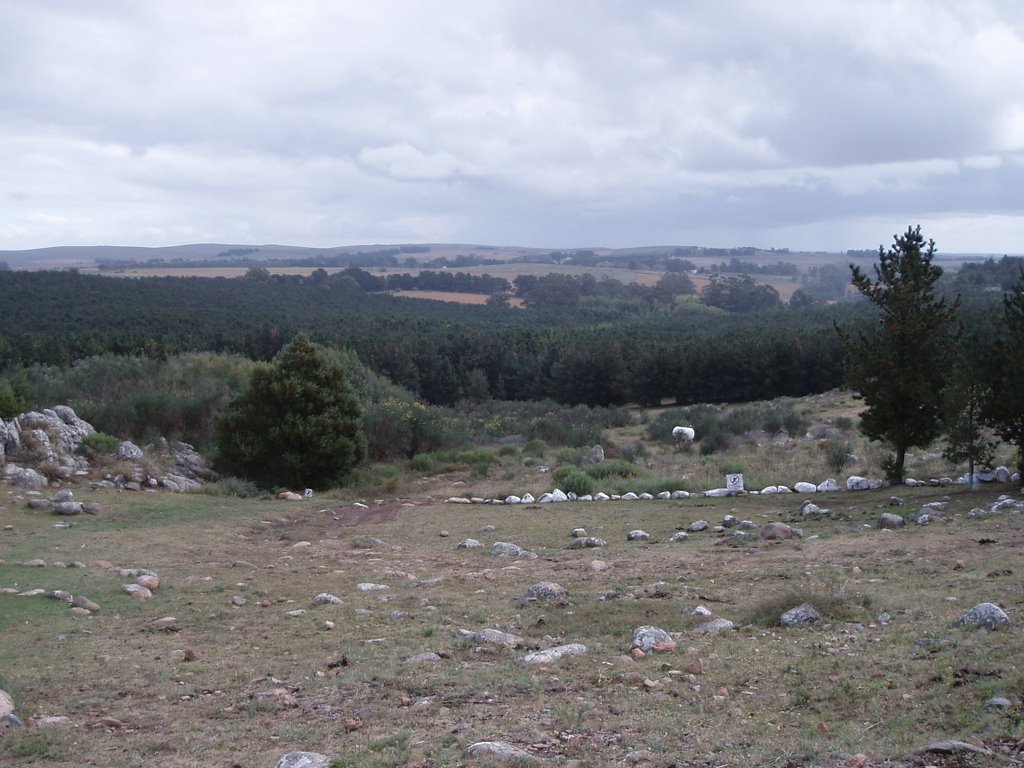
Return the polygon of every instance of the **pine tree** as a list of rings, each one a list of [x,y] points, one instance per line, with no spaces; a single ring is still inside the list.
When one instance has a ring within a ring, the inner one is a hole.
[[[216,418],[217,442],[223,468],[263,487],[282,487],[325,489],[342,483],[366,454],[366,444],[361,425],[361,409],[348,384],[343,367],[329,359],[304,336],[300,335],[278,353],[271,364],[265,364],[254,371],[247,388],[230,402],[225,411]]]
[[[895,454],[882,465],[890,482],[903,482],[907,448],[927,446],[943,432],[942,405],[939,395],[950,360],[951,337],[950,332],[960,301],[935,298],[935,286],[943,270],[932,263],[935,250],[934,241],[925,242],[919,226],[894,239],[894,245],[887,250],[879,247],[879,263],[874,266],[874,280],[851,263],[852,284],[879,309],[878,323],[872,334],[859,333],[855,336],[836,326],[847,354],[846,365],[847,384],[859,392],[868,407],[861,414],[861,429],[869,439],[882,441],[891,446]]]
[[[1008,334],[996,344],[994,370],[991,380],[993,395],[986,413],[986,420],[1004,440],[1018,447],[1017,469],[1024,474],[1024,269],[1021,269],[1018,281],[1010,293],[1004,295],[1004,322]]]
[[[946,448],[943,455],[952,465],[967,460],[971,487],[977,487],[976,472],[978,466],[990,467],[994,455],[995,443],[985,429],[984,412],[993,395],[984,371],[989,362],[989,351],[974,334],[966,335],[961,332],[957,342],[952,366],[942,392]]]

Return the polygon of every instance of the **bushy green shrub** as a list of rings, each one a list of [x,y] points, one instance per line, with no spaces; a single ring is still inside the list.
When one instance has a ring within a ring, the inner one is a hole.
[[[588,475],[597,480],[606,480],[610,478],[631,478],[640,476],[645,473],[640,467],[626,460],[612,460],[588,465],[582,470]]]
[[[578,470],[574,469],[558,482],[558,487],[567,493],[572,492],[578,496],[591,495],[598,490],[596,480],[588,474]]]
[[[216,418],[217,442],[222,463],[230,473],[251,480],[264,487],[278,486],[323,489],[343,483],[367,453],[361,426],[361,409],[347,384],[344,370],[330,361],[306,337],[299,335],[275,357],[273,364],[255,369],[246,389]]]
[[[428,472],[451,471],[481,465],[490,467],[501,462],[490,450],[482,448],[472,448],[474,449],[453,450],[421,453],[411,458],[409,464],[410,468],[418,472]]]
[[[84,436],[78,448],[78,452],[86,456],[105,455],[111,455],[115,453],[121,441],[115,436],[100,432],[94,432],[94,433]]]

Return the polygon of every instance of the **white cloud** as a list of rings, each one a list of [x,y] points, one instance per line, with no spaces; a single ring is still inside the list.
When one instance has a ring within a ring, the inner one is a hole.
[[[117,0],[52,4],[0,1],[0,213],[0,249],[95,241],[164,244],[188,239],[278,241],[312,245],[407,240],[509,241],[546,246],[679,242],[726,244],[788,234],[824,247],[890,221],[891,212],[953,223],[980,240],[1014,242],[1023,186],[1015,153],[1024,150],[1024,8],[1013,2],[982,0],[953,4],[932,0],[806,0],[685,4],[522,0],[396,0],[375,4],[334,3],[327,0],[134,3]],[[992,232],[973,225],[989,213]],[[62,223],[45,227],[39,214]]]

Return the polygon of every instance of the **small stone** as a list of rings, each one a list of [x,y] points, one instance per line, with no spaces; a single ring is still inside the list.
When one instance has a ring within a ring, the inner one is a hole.
[[[442,661],[442,657],[438,654],[434,652],[427,652],[413,656],[406,659],[406,663],[416,664],[421,663],[430,663]]]
[[[821,616],[815,608],[809,603],[804,603],[783,613],[780,618],[780,624],[784,627],[793,627],[817,623],[821,621]]]
[[[645,531],[638,529],[630,531],[627,535],[627,540],[632,541],[643,540],[647,540],[650,538],[650,534]]]
[[[122,591],[130,596],[130,597],[141,600],[145,600],[152,597],[152,593],[149,589],[138,584],[126,584],[122,585]]]
[[[1008,698],[997,696],[991,698],[986,702],[986,706],[991,709],[998,709],[1000,710],[1012,708],[1013,704]]]
[[[306,612],[305,609],[297,609],[286,612],[285,616],[292,618],[297,618],[305,615]]]
[[[136,579],[136,583],[148,589],[152,592],[157,590],[160,585],[160,578],[155,574],[140,574]]]
[[[312,599],[311,603],[313,606],[328,605],[341,605],[343,601],[339,598],[329,593],[319,593]]]
[[[58,589],[47,591],[44,595],[49,598],[60,600],[69,604],[73,603],[73,596],[65,590]]]
[[[44,560],[36,558],[37,559],[31,559],[22,563],[23,566],[28,567],[46,567],[46,563]]]
[[[233,606],[240,607],[247,605],[247,600],[244,596],[238,595],[234,595],[231,599],[231,603]]]
[[[164,616],[156,619],[151,622],[151,626],[158,629],[169,629],[175,627],[177,620],[174,616]]]
[[[83,608],[94,613],[100,611],[100,606],[83,595],[76,595],[72,601],[72,606]]]
[[[280,758],[274,768],[329,768],[332,760],[327,755],[311,752],[296,751],[287,753]]]
[[[566,592],[564,588],[556,582],[540,582],[529,587],[522,599],[525,601],[540,600],[549,601],[562,601],[566,599]]]
[[[632,648],[640,650],[645,653],[656,651],[670,650],[676,648],[676,643],[666,631],[660,628],[652,626],[643,626],[634,628],[632,638]]]
[[[491,758],[531,764],[537,762],[536,758],[528,752],[506,742],[494,741],[472,743],[464,752],[464,757],[471,758]]]
[[[669,543],[677,543],[687,541],[689,537],[688,533],[685,531],[676,531],[668,540]]]
[[[577,643],[572,643],[545,650],[535,652],[528,654],[517,662],[519,667],[535,664],[547,664],[555,662],[565,656],[585,655],[588,650],[585,645]]]
[[[993,630],[1009,623],[1009,616],[999,606],[992,603],[980,603],[964,613],[954,622],[954,627],[975,627]]]

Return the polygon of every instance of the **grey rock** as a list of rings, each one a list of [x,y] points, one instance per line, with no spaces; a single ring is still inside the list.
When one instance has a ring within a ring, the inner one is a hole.
[[[576,643],[558,646],[550,649],[529,653],[517,662],[519,667],[536,664],[547,664],[552,663],[566,656],[585,655],[589,651],[585,645]]]
[[[538,600],[547,601],[562,601],[566,599],[566,592],[564,588],[556,582],[545,581],[537,583],[529,587],[521,600],[528,601]]]
[[[280,758],[274,768],[330,768],[331,758],[323,754],[311,752],[296,751],[287,753]]]
[[[627,540],[631,541],[642,540],[646,540],[650,538],[650,534],[645,531],[638,529],[630,531],[627,535]]]
[[[600,548],[606,546],[607,542],[605,540],[595,537],[575,538],[569,545],[569,549],[596,548]]]
[[[571,537],[576,538],[586,538],[588,535],[586,529],[581,527],[573,529],[570,534]]]
[[[525,550],[519,546],[515,544],[507,542],[496,542],[491,546],[490,554],[496,556],[504,556],[519,557],[525,555]]]
[[[407,658],[406,663],[416,664],[425,663],[432,663],[439,662],[443,659],[440,655],[434,652],[426,652]]]
[[[829,478],[817,485],[817,490],[819,493],[832,492],[836,492],[839,490],[839,486],[836,480],[832,478]]]
[[[986,706],[991,709],[1010,709],[1013,705],[1012,701],[1007,698],[999,696],[990,698],[986,703]]]
[[[805,494],[817,493],[817,486],[811,483],[802,481],[796,483],[793,488],[796,493]]]
[[[469,549],[482,548],[483,546],[481,542],[475,539],[467,538],[458,542],[456,546],[457,549]]]
[[[954,623],[954,627],[974,627],[992,630],[1010,623],[1009,617],[997,604],[987,602],[978,604],[958,617]]]
[[[72,516],[80,514],[84,511],[82,502],[70,501],[64,501],[53,504],[53,509],[54,513],[68,516]]]
[[[122,441],[117,448],[116,455],[119,460],[135,463],[140,462],[144,456],[143,450],[130,441]]]
[[[704,634],[718,634],[725,631],[730,631],[735,629],[735,625],[732,621],[722,618],[716,618],[701,624],[691,629],[690,633],[699,635]]]
[[[893,513],[886,512],[881,514],[878,519],[878,527],[881,529],[887,529],[891,530],[905,527],[906,523],[905,519],[901,516]]]
[[[674,648],[676,644],[670,635],[664,630],[658,627],[652,626],[642,626],[633,629],[631,648],[640,650],[647,653],[660,649]]]
[[[724,516],[721,525],[725,528],[731,528],[737,526],[739,522],[735,516],[730,514]]]
[[[772,522],[765,525],[760,531],[759,536],[766,540],[787,540],[793,538],[793,530],[791,526],[781,522]]]
[[[522,647],[525,641],[522,637],[491,628],[486,628],[476,632],[461,629],[456,631],[456,636],[465,641],[479,645],[495,645],[511,649]]]
[[[343,602],[340,598],[328,593],[319,593],[312,599],[311,603],[313,606],[328,605],[339,605]]]
[[[853,491],[858,490],[867,490],[871,487],[869,479],[859,476],[853,475],[847,478],[846,483],[847,490]]]
[[[526,763],[537,763],[537,758],[524,750],[506,742],[496,741],[485,741],[472,744],[464,751],[464,757],[471,758],[491,758]]]
[[[690,533],[694,533],[706,531],[710,528],[710,524],[705,520],[697,520],[690,525],[686,530]]]
[[[811,603],[804,603],[783,613],[780,618],[780,625],[787,628],[817,623],[821,621],[821,616]]]
[[[673,543],[677,543],[682,542],[688,540],[689,536],[687,532],[683,531],[676,531],[670,538],[669,536],[668,542]]]
[[[70,592],[60,589],[46,591],[45,596],[52,599],[60,600],[69,604],[72,604],[74,597]]]

